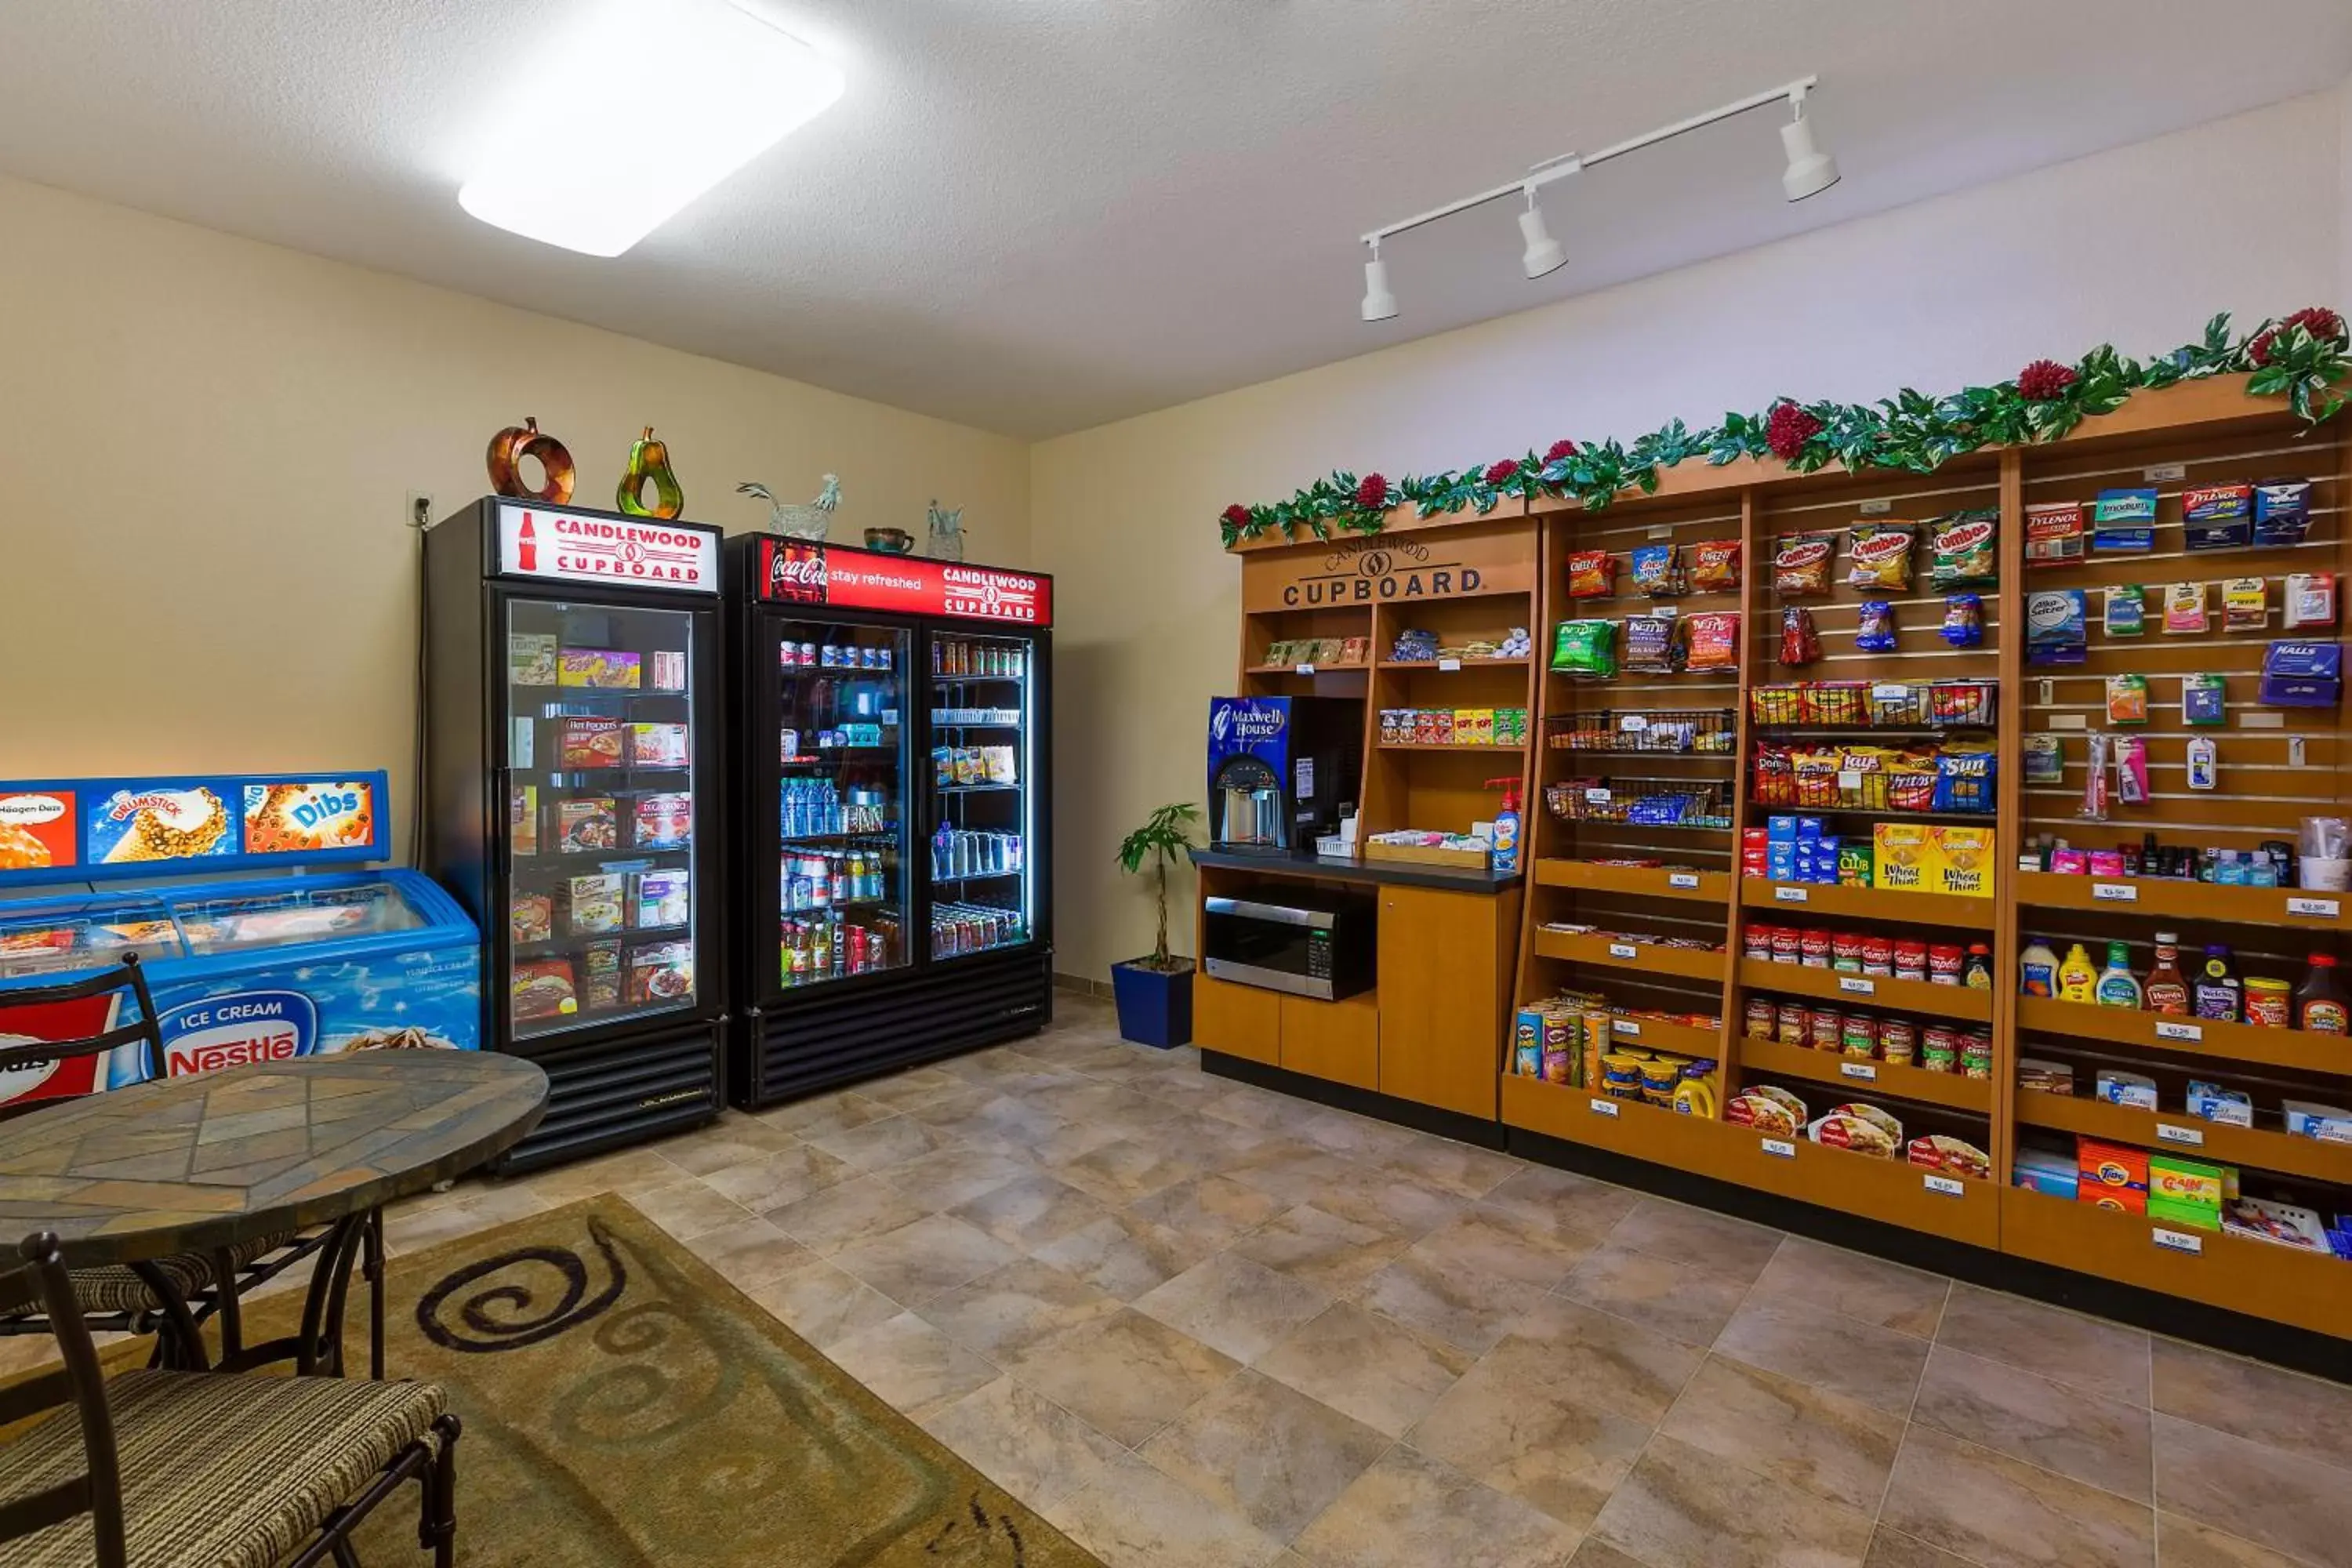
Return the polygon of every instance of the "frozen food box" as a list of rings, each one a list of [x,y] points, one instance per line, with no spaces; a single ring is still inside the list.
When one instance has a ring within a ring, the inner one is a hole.
[[[690,996],[693,987],[693,944],[688,940],[643,944],[629,951],[625,996],[632,1005],[680,1000]]]
[[[568,717],[560,721],[560,765],[566,770],[620,766],[623,761],[624,728],[618,720],[587,717]]]
[[[547,894],[518,891],[510,898],[510,939],[517,944],[546,940],[551,937],[554,900]]]
[[[625,689],[637,689],[640,686],[640,658],[636,653],[614,650],[571,648],[561,650],[558,659],[558,685],[568,687]]]
[[[638,722],[627,725],[627,755],[632,765],[639,767],[684,767],[690,764],[689,729],[683,723]]]
[[[618,847],[618,816],[614,799],[606,795],[562,801],[557,808],[561,852],[565,853],[599,853],[611,851]]]
[[[623,928],[625,878],[618,872],[571,877],[562,888],[565,931],[571,935],[593,935],[619,931]]]
[[[689,873],[683,869],[654,869],[635,874],[631,923],[637,928],[662,927],[686,924],[690,915]]]
[[[557,684],[558,662],[558,640],[555,634],[509,633],[508,639],[509,679],[511,684],[532,686],[552,686]]]
[[[582,1006],[591,1009],[606,1008],[620,1005],[623,993],[622,951],[619,940],[608,939],[586,943],[582,952]]]
[[[539,848],[539,810],[538,789],[535,784],[515,785],[509,792],[509,846],[512,855],[519,857],[537,856]]]
[[[643,795],[635,801],[633,846],[638,849],[681,849],[690,843],[692,828],[692,795],[688,793],[668,793]]]
[[[517,1021],[547,1017],[575,1012],[578,1005],[572,961],[564,956],[524,961],[513,965],[510,987],[510,1006]]]
[[[682,650],[656,650],[651,656],[651,689],[665,691],[681,691],[687,689],[687,654]]]

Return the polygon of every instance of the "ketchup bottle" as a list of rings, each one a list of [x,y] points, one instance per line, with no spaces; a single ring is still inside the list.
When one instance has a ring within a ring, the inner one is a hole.
[[[2310,954],[2306,974],[2294,996],[2294,1026],[2302,1030],[2342,1036],[2347,1033],[2347,1002],[2336,984],[2337,960],[2329,953]]]

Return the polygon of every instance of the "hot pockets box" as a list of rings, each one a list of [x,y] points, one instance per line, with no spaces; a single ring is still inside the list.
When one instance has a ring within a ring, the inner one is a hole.
[[[560,763],[565,770],[619,766],[623,761],[624,732],[620,721],[589,717],[572,717],[561,720]]]

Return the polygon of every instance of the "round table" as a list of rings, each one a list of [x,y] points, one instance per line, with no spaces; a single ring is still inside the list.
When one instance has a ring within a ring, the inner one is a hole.
[[[548,1079],[536,1062],[490,1052],[432,1050],[362,1050],[269,1062],[150,1082],[50,1106],[0,1125],[0,1243],[42,1230],[56,1234],[68,1268],[140,1263],[179,1253],[208,1253],[275,1234],[333,1225],[312,1276],[300,1340],[247,1350],[239,1363],[294,1355],[299,1371],[340,1370],[343,1299],[352,1265],[381,1205],[473,1171],[520,1140],[538,1123],[546,1107]]]

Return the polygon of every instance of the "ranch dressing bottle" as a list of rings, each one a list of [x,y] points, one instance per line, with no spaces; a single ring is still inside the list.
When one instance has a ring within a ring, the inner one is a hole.
[[[2127,943],[2112,941],[2108,945],[2105,967],[2097,979],[2095,988],[2096,1001],[2100,1005],[2139,1009],[2143,1003],[2143,988],[2131,968]]]

